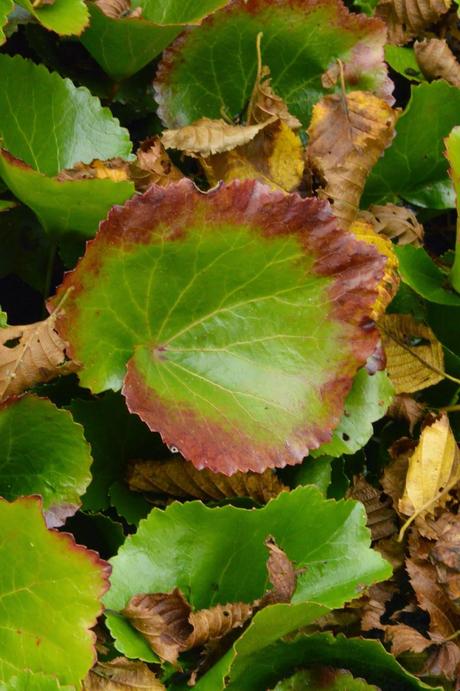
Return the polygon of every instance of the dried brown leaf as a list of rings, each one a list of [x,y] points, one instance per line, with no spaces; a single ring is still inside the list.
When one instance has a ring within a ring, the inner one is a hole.
[[[190,463],[178,457],[160,461],[136,460],[130,462],[127,473],[127,481],[131,490],[139,492],[149,492],[167,494],[178,498],[191,497],[204,500],[208,499],[219,500],[236,497],[249,497],[260,503],[265,503],[287,489],[278,478],[275,472],[269,469],[260,474],[251,472],[244,473],[238,472],[230,476],[219,473],[215,473],[207,469],[198,470]]]
[[[307,160],[310,167],[323,183],[320,195],[329,199],[333,205],[334,213],[346,229],[356,217],[360,200],[364,185],[370,171],[393,138],[397,114],[386,102],[369,93],[358,91],[354,91],[346,95],[333,95],[324,97],[315,105],[310,126],[308,130],[309,142],[307,149]]]
[[[399,206],[389,203],[384,205],[374,205],[370,207],[368,211],[361,211],[359,217],[368,222],[371,223],[376,233],[381,234],[400,245],[405,245],[410,244],[417,247],[422,246],[423,242],[424,230],[413,211],[403,206]]]
[[[404,624],[390,625],[385,627],[385,637],[387,641],[391,641],[391,653],[397,657],[405,652],[421,653],[429,647],[433,645],[433,641],[423,635],[411,626]]]
[[[83,682],[83,691],[161,691],[166,688],[156,677],[146,664],[142,662],[128,659],[123,657],[118,657],[108,662],[98,662],[93,668]]]
[[[425,409],[423,405],[407,394],[400,394],[395,396],[387,412],[387,415],[392,418],[404,420],[409,423],[409,430],[412,435],[412,433],[416,424],[424,417]]]
[[[397,591],[396,585],[390,581],[374,585],[369,588],[367,595],[363,596],[364,604],[362,610],[361,627],[363,631],[369,631],[374,629],[381,630],[385,630],[385,625],[381,623],[381,618],[386,610],[386,606]]]
[[[454,641],[448,641],[436,647],[426,661],[422,670],[421,674],[434,677],[442,677],[456,681],[458,686],[460,671],[460,648]]]
[[[397,393],[412,393],[436,384],[444,378],[444,358],[442,346],[430,328],[424,324],[416,321],[411,315],[393,314],[387,314],[378,321],[386,356],[388,373]]]
[[[376,16],[380,17],[386,22],[388,31],[388,39],[390,43],[401,45],[407,42],[412,38],[422,36],[426,28],[438,21],[439,18],[448,11],[451,5],[451,0],[380,0],[375,12]]]
[[[378,490],[368,483],[362,476],[354,477],[353,485],[349,491],[348,496],[363,503],[367,516],[367,525],[371,532],[373,541],[393,535],[397,530],[396,519],[396,515],[391,505],[391,498],[383,495],[382,491]]]
[[[260,606],[265,606],[270,604],[290,602],[295,591],[296,585],[297,573],[292,563],[284,551],[277,546],[273,538],[269,536],[265,543],[269,551],[269,557],[267,563],[268,576],[273,588],[264,595],[260,602]]]
[[[152,183],[163,187],[181,179],[184,177],[180,170],[173,164],[171,160],[158,137],[155,137],[142,142],[136,153],[136,160],[129,165],[131,179],[133,180],[137,191],[144,192]]]
[[[406,566],[409,575],[410,581],[415,593],[420,608],[429,613],[430,621],[429,632],[431,636],[437,636],[439,641],[444,641],[450,638],[456,633],[457,629],[458,620],[452,608],[449,599],[442,588],[438,583],[436,577],[436,569],[432,564],[416,559],[407,559]]]
[[[453,608],[460,615],[460,516],[449,513],[447,515],[449,520],[448,527],[440,536],[430,552],[430,558],[436,569],[437,579],[450,601]]]
[[[130,0],[96,0],[95,3],[98,7],[106,16],[114,19],[125,18],[134,18],[142,16],[142,7],[138,7],[134,9],[131,9],[131,4]]]
[[[67,344],[58,334],[55,328],[57,311],[44,321],[22,326],[8,326],[0,330],[0,401],[10,396],[18,394],[37,384],[46,382],[58,376],[76,371],[77,364],[69,360],[66,355]]]
[[[420,68],[425,76],[429,79],[443,79],[455,86],[460,88],[460,65],[455,56],[444,39],[431,38],[418,42],[414,42],[414,50],[416,58]]]
[[[248,143],[262,130],[276,118],[272,118],[262,123],[247,126],[230,124],[221,119],[215,120],[207,118],[201,118],[195,122],[179,129],[173,129],[162,131],[161,141],[165,149],[176,149],[182,151],[188,155],[206,157],[214,154],[228,151]]]
[[[61,181],[70,181],[86,179],[109,179],[115,182],[125,181],[129,179],[129,166],[128,162],[120,158],[116,158],[103,161],[95,158],[90,164],[78,163],[72,168],[62,170],[57,176],[57,180]]]
[[[415,442],[407,438],[403,438],[392,445],[389,450],[390,455],[392,458],[391,462],[385,467],[383,475],[380,481],[386,494],[391,497],[395,511],[399,512],[399,502],[404,492],[409,460],[416,446]]]

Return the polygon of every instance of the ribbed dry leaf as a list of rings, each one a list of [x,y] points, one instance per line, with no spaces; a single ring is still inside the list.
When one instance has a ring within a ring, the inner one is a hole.
[[[414,590],[420,608],[427,612],[430,617],[430,621],[429,632],[431,637],[438,637],[439,642],[444,641],[452,637],[457,631],[458,620],[451,608],[450,602],[442,588],[437,582],[436,575],[436,568],[431,564],[420,560],[408,559],[406,565],[411,584]]]
[[[368,631],[375,629],[380,630],[385,630],[385,625],[381,623],[381,619],[386,610],[386,605],[393,597],[398,590],[395,584],[390,581],[374,585],[369,588],[368,593],[362,598],[364,602],[361,621],[361,630]]]
[[[307,160],[310,167],[323,183],[320,195],[332,201],[334,213],[347,229],[357,215],[359,203],[366,179],[370,171],[393,138],[397,113],[384,101],[369,93],[358,91],[353,91],[345,96],[341,95],[326,96],[315,105],[309,130],[309,144],[307,148]]]
[[[402,438],[393,444],[389,449],[389,453],[392,459],[390,463],[385,467],[383,475],[380,480],[380,482],[386,494],[391,497],[395,511],[399,512],[399,502],[404,492],[405,482],[407,474],[409,459],[413,453],[416,446],[415,442],[407,438]]]
[[[439,538],[430,552],[430,558],[436,569],[438,582],[442,587],[449,599],[454,610],[460,615],[460,515],[449,513],[448,516],[450,520],[447,528]]]
[[[290,128],[287,124],[278,119],[274,122],[267,121],[267,126],[248,143],[223,153],[200,159],[209,184],[214,185],[221,180],[228,182],[239,179],[251,179],[258,180],[275,189],[280,189],[284,191],[295,191],[300,185],[304,169],[304,156],[303,147],[299,137]]]
[[[98,662],[93,668],[83,682],[83,691],[161,691],[166,688],[156,677],[146,664],[142,662],[128,659],[123,657],[118,657],[108,662]]]
[[[389,239],[394,241],[399,245],[404,245],[411,244],[416,247],[422,246],[423,242],[424,231],[423,226],[419,223],[415,214],[409,208],[389,203],[384,205],[372,205],[368,211],[361,211],[358,216],[372,225],[376,233],[383,235]]]
[[[428,79],[443,79],[455,86],[460,88],[460,65],[455,56],[444,39],[431,38],[418,42],[417,40],[414,45],[414,50],[417,61],[421,70]]]
[[[173,164],[158,136],[142,142],[136,153],[136,160],[129,165],[130,176],[134,183],[137,191],[144,192],[152,183],[161,186],[166,186],[184,177],[180,170]]]
[[[435,23],[444,14],[448,11],[451,5],[451,0],[380,0],[375,12],[375,14],[383,19],[387,25],[389,42],[395,44],[403,44],[407,42],[412,38],[421,36],[426,28]]]
[[[129,17],[133,18],[142,16],[142,7],[138,7],[134,9],[131,9],[131,4],[130,0],[96,0],[95,3],[98,7],[106,16],[114,19],[118,19],[124,17]]]
[[[391,653],[397,657],[405,652],[421,653],[433,644],[432,640],[424,636],[411,626],[404,624],[390,625],[385,627],[385,639],[391,642]]]
[[[166,150],[170,148],[180,150],[190,156],[198,156],[206,157],[218,153],[229,151],[250,141],[275,118],[270,119],[264,122],[247,126],[230,124],[221,119],[215,120],[207,118],[201,118],[195,122],[179,129],[172,129],[163,131],[161,138],[162,143]]]
[[[459,451],[446,414],[445,413],[423,429],[417,447],[410,457],[404,492],[399,504],[399,510],[407,516],[415,515],[422,517],[427,513],[432,513],[435,507],[442,506],[447,501],[449,494],[447,488],[452,487],[455,482],[460,480],[460,474]]]
[[[409,430],[411,435],[416,424],[423,418],[425,409],[423,405],[407,394],[400,394],[395,396],[386,414],[391,418],[404,420],[409,423]]]
[[[396,393],[410,393],[418,391],[433,385],[443,380],[444,360],[442,346],[430,328],[424,324],[416,321],[412,316],[399,314],[387,314],[378,321],[387,360],[388,372]]]
[[[349,491],[348,496],[361,502],[365,506],[367,517],[367,525],[371,532],[372,540],[378,540],[393,535],[397,530],[396,519],[396,515],[391,505],[391,501],[390,497],[385,497],[382,492],[370,485],[362,476],[354,477],[353,485]]]
[[[65,181],[89,179],[109,179],[115,182],[125,181],[129,179],[129,166],[128,162],[120,158],[116,158],[103,161],[95,158],[90,164],[78,163],[72,168],[63,170],[58,174],[56,179],[60,181]]]
[[[434,649],[426,661],[421,672],[424,676],[430,676],[436,678],[446,678],[456,682],[456,689],[458,689],[459,678],[460,674],[460,648],[456,642],[452,641],[447,641]]]
[[[77,367],[76,363],[69,360],[66,355],[66,343],[60,337],[55,329],[57,311],[44,321],[22,326],[9,326],[0,330],[0,401],[10,396],[21,393],[25,390],[39,383],[46,382],[58,376],[76,371]]]
[[[269,580],[273,588],[264,595],[260,602],[260,606],[265,606],[270,604],[290,602],[296,587],[297,573],[292,563],[284,551],[277,546],[274,539],[271,537],[266,540],[265,544],[269,551],[269,557],[267,563],[267,568]]]
[[[171,663],[175,664],[180,653],[203,644],[209,641],[221,638],[234,628],[242,626],[253,614],[253,605],[242,603],[231,603],[193,612],[190,606],[179,589],[175,588],[171,593],[141,594],[132,597],[122,612],[136,629],[141,633],[158,656]]]
[[[198,470],[190,463],[176,457],[161,461],[135,460],[130,462],[127,473],[127,481],[131,490],[139,492],[149,492],[167,494],[178,498],[191,497],[204,500],[208,499],[219,500],[235,497],[249,497],[260,503],[265,503],[287,489],[278,478],[274,471],[267,469],[262,473],[238,472],[231,476],[213,472],[207,469]]]

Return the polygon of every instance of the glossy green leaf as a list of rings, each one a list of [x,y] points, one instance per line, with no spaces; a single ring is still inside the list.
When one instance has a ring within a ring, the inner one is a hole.
[[[81,38],[82,43],[107,73],[115,80],[125,79],[138,71],[159,54],[183,29],[188,24],[199,23],[205,16],[226,4],[226,0],[144,0],[136,5],[142,8],[142,17],[107,17],[93,2],[89,6],[91,22]]]
[[[456,200],[457,216],[457,233],[454,260],[451,269],[449,277],[450,284],[455,290],[460,299],[460,127],[455,127],[448,136],[445,141],[446,151],[446,156],[449,162],[450,168],[450,173],[454,187]]]
[[[13,0],[0,0],[0,45],[4,43],[6,39],[4,31],[4,28],[7,22],[9,14],[13,8]]]
[[[447,274],[442,272],[439,268],[432,260],[423,248],[416,248],[407,244],[407,246],[395,248],[399,263],[399,269],[402,280],[418,294],[430,302],[442,305],[447,305],[456,307],[460,307],[460,296],[449,285]]]
[[[75,691],[75,686],[62,686],[55,677],[50,676],[37,673],[23,672],[9,679],[7,684],[0,682],[0,691]]]
[[[8,211],[17,206],[17,202],[16,202],[9,200],[0,200],[0,213],[6,211]]]
[[[325,500],[316,487],[299,487],[290,493],[282,493],[263,508],[250,510],[233,507],[209,508],[200,502],[174,503],[164,511],[155,509],[140,523],[136,534],[128,538],[113,561],[112,586],[104,601],[109,610],[120,611],[134,594],[142,592],[167,592],[176,586],[182,589],[195,609],[232,601],[250,601],[261,596],[267,587],[265,538],[270,534],[298,567],[308,567],[298,578],[293,603],[298,604],[308,601],[330,607],[337,607],[358,594],[363,585],[388,577],[390,568],[377,553],[369,549],[369,534],[366,528],[363,506],[355,502]],[[132,647],[135,632],[110,613],[108,621],[118,649],[126,654]]]
[[[378,334],[369,320],[386,259],[370,246],[337,229],[325,202],[274,192],[254,181],[238,181],[203,194],[187,179],[163,189],[154,188],[112,212],[74,272],[67,275],[55,300],[67,294],[65,312],[57,324],[75,359],[82,363],[80,383],[96,392],[123,387],[128,407],[199,468],[205,467],[229,474],[239,469],[260,471],[269,466],[282,467],[300,462],[309,450],[328,440],[342,413],[342,404],[356,371],[374,350]]]
[[[137,526],[140,520],[146,517],[152,508],[150,503],[141,495],[130,490],[125,482],[121,481],[117,481],[112,484],[109,490],[109,494],[111,506],[116,510],[119,516],[126,520],[127,524]]]
[[[448,164],[444,154],[443,138],[447,136],[454,126],[460,124],[460,90],[443,81],[431,82],[412,87],[411,100],[396,125],[396,137],[372,171],[365,188],[362,202],[364,209],[368,204],[395,200],[398,197],[416,205],[433,209],[451,208],[456,204],[451,182],[448,177]]]
[[[18,0],[18,4],[30,12],[44,27],[61,35],[80,35],[89,22],[89,14],[84,0],[56,0],[52,3],[38,6],[29,0]]]
[[[316,485],[325,496],[331,481],[331,469],[332,458],[328,455],[313,459],[309,456],[301,465],[288,468],[282,472],[281,477],[290,487],[295,487],[299,485]]]
[[[415,56],[413,48],[397,46],[388,43],[385,47],[385,59],[388,64],[394,71],[411,81],[418,82],[425,82],[426,78],[421,71]]]
[[[75,544],[70,535],[47,530],[42,516],[40,500],[34,497],[24,497],[12,503],[0,499],[0,561],[2,565],[0,572],[1,627],[0,632],[0,681],[6,682],[26,670],[56,676],[61,683],[78,685],[94,662],[95,656],[93,633],[89,631],[101,610],[100,598],[107,587],[107,567],[95,553]]]
[[[319,687],[325,691],[380,691],[376,686],[367,684],[364,680],[353,678],[349,672],[342,670],[336,670],[332,671],[329,667],[320,667],[313,670],[305,670],[297,672],[292,676],[278,683],[273,689],[273,691],[317,691]]]
[[[385,93],[389,91],[383,56],[385,31],[379,20],[351,14],[337,0],[284,0],[274,3],[270,0],[238,0],[206,20],[200,27],[184,34],[165,52],[156,77],[157,100],[160,105],[159,111],[166,125],[170,127],[185,125],[201,117],[220,118],[223,111],[232,118],[237,117],[244,109],[249,99],[256,75],[257,66],[256,37],[262,31],[262,60],[271,70],[273,88],[286,102],[290,111],[306,125],[309,123],[312,107],[327,90],[322,87],[321,75],[340,58],[353,74],[353,88]]]
[[[23,495],[38,495],[42,497],[47,523],[50,527],[62,525],[67,517],[74,514],[81,503],[80,498],[84,493],[91,479],[90,467],[92,460],[90,448],[83,435],[82,427],[73,420],[69,412],[57,408],[51,401],[32,395],[27,395],[21,398],[11,399],[0,405],[0,496],[10,500],[15,499]]]
[[[7,325],[7,316],[6,312],[3,311],[0,305],[0,328],[5,328]]]

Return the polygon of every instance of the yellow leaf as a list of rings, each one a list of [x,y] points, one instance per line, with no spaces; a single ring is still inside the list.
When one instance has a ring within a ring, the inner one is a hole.
[[[456,87],[460,87],[460,65],[455,56],[444,39],[432,38],[418,42],[417,40],[414,45],[414,50],[417,61],[424,75],[429,79],[435,79],[442,78]]]
[[[436,384],[444,378],[444,360],[442,346],[430,328],[422,323],[417,322],[411,315],[387,314],[379,322],[382,340],[387,360],[388,373],[397,394],[415,392]]]
[[[370,93],[355,91],[345,95],[333,95],[324,97],[315,105],[310,126],[308,130],[309,142],[307,149],[307,160],[313,172],[322,182],[322,189],[318,195],[328,198],[332,203],[335,216],[341,221],[344,228],[348,228],[357,215],[360,200],[365,183],[369,173],[385,149],[392,142],[397,114],[386,102]]]
[[[460,479],[460,466],[457,445],[449,424],[448,415],[444,413],[431,424],[425,427],[422,431],[418,445],[410,457],[404,492],[399,502],[399,510],[406,515],[411,516],[415,515],[421,516],[433,511],[434,508],[447,500],[448,496],[447,488],[452,488]]]
[[[380,17],[386,22],[388,31],[388,39],[390,43],[399,44],[403,44],[407,42],[412,38],[420,36],[426,28],[432,24],[436,23],[439,18],[448,11],[451,5],[451,0],[380,0],[375,11],[376,16]]]

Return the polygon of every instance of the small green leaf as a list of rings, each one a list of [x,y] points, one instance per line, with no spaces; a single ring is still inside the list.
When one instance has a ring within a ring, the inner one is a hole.
[[[92,460],[89,445],[84,439],[82,427],[74,422],[69,412],[58,408],[50,401],[30,394],[21,398],[11,399],[0,405],[0,457],[3,461],[0,465],[0,496],[10,500],[26,495],[36,494],[42,497],[47,523],[51,527],[62,525],[67,517],[74,514],[81,502],[80,498],[84,493],[91,479],[90,468]]]
[[[385,59],[392,69],[407,79],[416,82],[425,82],[426,80],[417,62],[413,48],[403,47],[390,44],[385,45]]]
[[[5,328],[7,325],[7,313],[2,310],[0,305],[0,328]]]
[[[8,15],[12,10],[14,5],[13,0],[0,0],[0,46],[4,43],[6,39],[4,31],[4,28],[8,20]]]
[[[349,13],[343,5],[335,0],[280,0],[275,3],[270,0],[236,0],[204,21],[200,27],[184,34],[165,52],[159,67],[156,80],[157,99],[161,116],[168,127],[185,126],[201,117],[220,118],[223,111],[232,118],[239,116],[249,100],[256,76],[257,66],[256,40],[259,33],[263,33],[261,48],[263,64],[271,69],[273,90],[285,100],[291,113],[307,125],[310,119],[312,107],[327,91],[322,85],[321,76],[340,59],[345,65],[345,76],[348,62],[353,76],[353,88],[388,94],[389,89],[383,57],[385,32],[381,21]]]
[[[0,681],[4,682],[26,671],[54,675],[62,684],[79,684],[94,662],[95,654],[93,633],[89,631],[101,610],[99,599],[108,587],[107,565],[98,558],[97,554],[75,544],[70,535],[47,530],[42,516],[40,500],[34,497],[24,497],[12,503],[0,499],[0,561],[2,565],[0,572],[0,598],[2,602],[2,625],[0,629]]]
[[[75,686],[62,686],[55,677],[39,674],[35,674],[31,672],[27,671],[14,676],[8,680],[7,684],[0,682],[0,691],[75,691]]]
[[[292,676],[280,682],[274,687],[273,691],[317,691],[319,687],[325,691],[380,691],[376,686],[368,684],[361,679],[355,679],[349,672],[342,670],[333,670],[329,667],[320,667],[313,670],[305,670],[297,672]]]
[[[337,229],[326,203],[271,191],[256,181],[236,181],[203,194],[187,179],[163,189],[154,188],[113,211],[73,273],[68,274],[54,301],[71,288],[58,328],[70,346],[72,357],[81,362],[80,381],[94,392],[122,387],[129,408],[198,467],[228,473],[299,463],[309,450],[328,440],[342,413],[342,404],[356,371],[373,351],[379,335],[369,321],[386,259],[371,246]],[[343,273],[356,278],[343,283]]]
[[[345,454],[352,454],[359,450],[369,441],[373,431],[372,423],[378,420],[384,416],[393,397],[394,391],[386,372],[377,372],[371,376],[363,367],[355,377],[351,390],[345,401],[345,410],[339,425],[334,431],[332,440],[311,453],[315,456],[327,455],[336,457]]]
[[[399,269],[402,280],[418,294],[430,302],[437,304],[460,307],[460,296],[450,288],[447,275],[440,270],[423,248],[416,248],[408,244],[407,246],[395,248],[399,263]]]
[[[89,14],[84,0],[56,0],[52,3],[41,6],[34,3],[29,0],[17,0],[19,4],[31,13],[44,27],[61,35],[80,35],[89,22]]]
[[[454,126],[460,124],[460,90],[444,81],[436,81],[412,87],[411,98],[408,105],[396,125],[396,137],[372,171],[365,189],[362,202],[365,209],[369,204],[391,201],[398,197],[416,205],[433,209],[451,208],[456,205],[451,181],[448,177],[448,164],[444,154],[443,138],[447,136]]]

